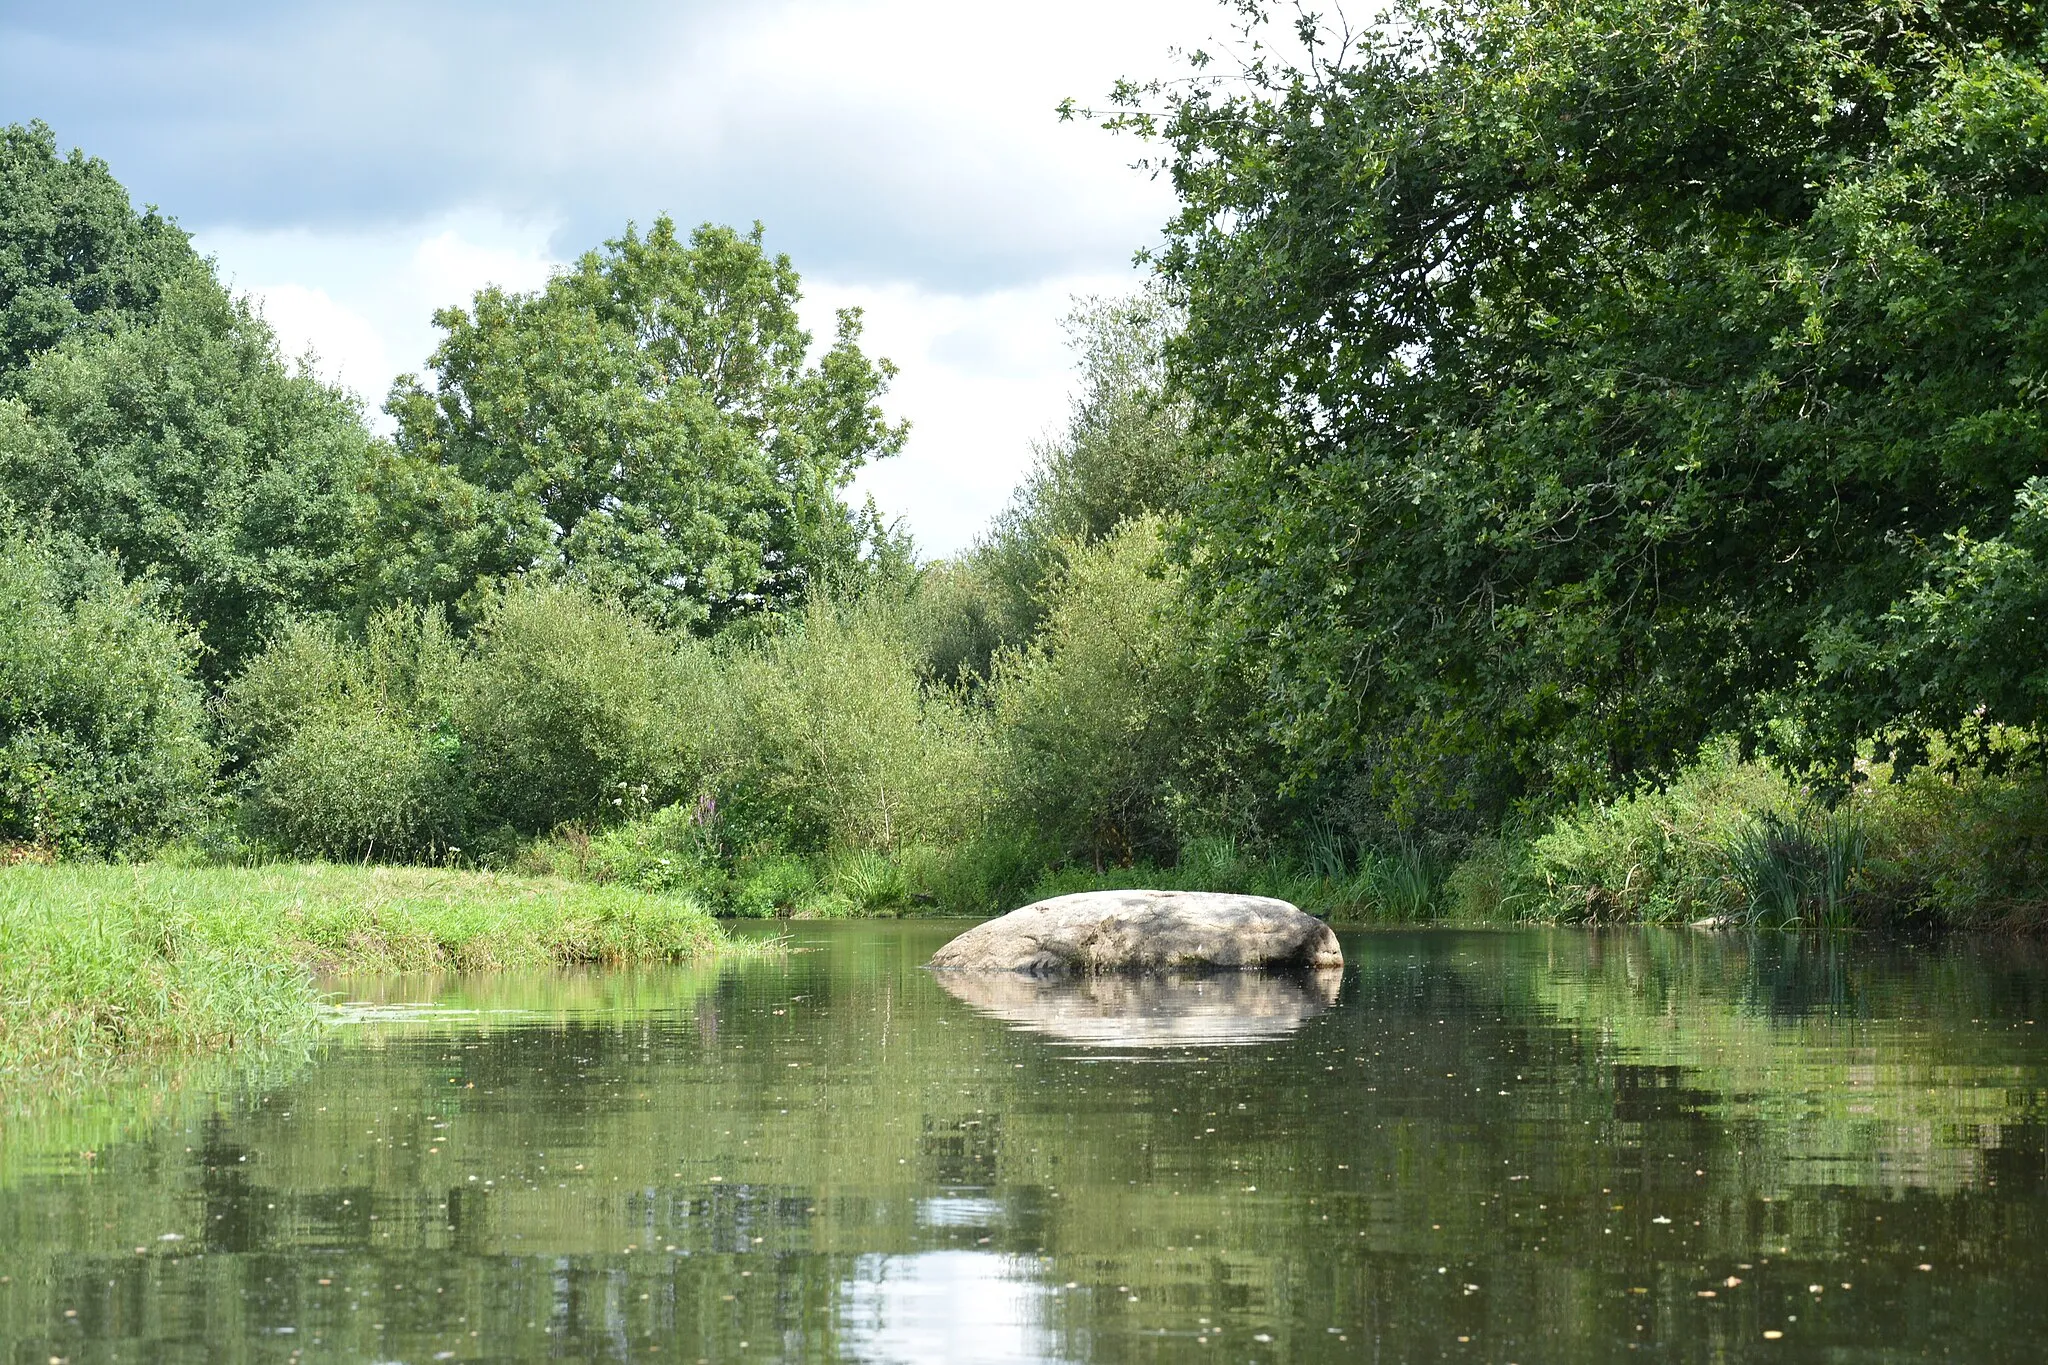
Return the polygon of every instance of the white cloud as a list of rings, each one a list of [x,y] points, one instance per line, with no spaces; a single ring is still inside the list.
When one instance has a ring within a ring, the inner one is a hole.
[[[855,492],[872,494],[886,513],[904,517],[926,555],[947,555],[965,547],[1005,502],[1032,458],[1032,444],[1064,423],[1075,373],[1062,322],[1075,295],[1127,292],[1138,284],[1134,273],[1065,276],[1025,287],[972,294],[937,293],[903,283],[877,287],[810,281],[805,308],[807,326],[821,342],[830,336],[834,309],[858,304],[864,308],[864,350],[893,360],[901,371],[885,404],[892,416],[907,416],[913,425],[904,454],[863,471]]]
[[[335,299],[324,290],[290,282],[246,291],[253,297],[274,332],[285,355],[297,359],[312,358],[316,372],[327,382],[363,393],[377,393],[393,371],[383,336],[369,319]]]
[[[47,117],[62,138],[104,156],[140,197],[205,230],[412,224],[471,205],[564,225],[573,250],[665,209],[687,222],[764,220],[810,269],[959,289],[1014,283],[1119,261],[1155,229],[1168,201],[1163,187],[1126,171],[1136,145],[1053,117],[1063,96],[1098,101],[1116,77],[1171,72],[1170,47],[1202,42],[1228,20],[1218,0],[1041,0],[1030,7],[970,5],[929,0],[753,0],[742,6],[671,0],[609,0],[569,14],[555,7],[460,0],[421,9],[383,0],[310,7],[223,0],[202,11],[114,0],[114,14],[74,5],[0,13],[0,118]]]
[[[544,283],[559,263],[549,257],[542,234],[498,224],[495,231],[476,235],[463,227],[446,227],[420,243],[413,253],[413,277],[421,291],[449,301],[467,301],[482,287],[493,284],[512,291],[530,290]]]

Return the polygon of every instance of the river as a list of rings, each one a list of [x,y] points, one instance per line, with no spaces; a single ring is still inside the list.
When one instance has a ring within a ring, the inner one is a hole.
[[[1342,984],[1274,977],[1072,984],[941,983],[919,965],[959,924],[910,921],[789,925],[790,954],[718,968],[333,983],[347,1013],[308,1058],[178,1092],[99,1151],[13,1150],[0,1180],[0,1361],[629,1361],[1085,1362],[2039,1360],[2048,1349],[2048,956],[2039,947],[1960,941],[1936,948],[1664,931],[1347,932]]]

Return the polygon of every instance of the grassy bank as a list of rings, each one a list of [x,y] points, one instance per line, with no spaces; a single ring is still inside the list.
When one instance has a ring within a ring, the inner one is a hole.
[[[312,865],[235,869],[71,865],[0,869],[0,1072],[13,1079],[48,1076],[88,1077],[114,1064],[251,1047],[287,1039],[317,1019],[316,971],[380,972],[679,960],[741,951],[693,901],[624,887],[470,872]]]
[[[806,854],[734,846],[696,806],[672,805],[587,836],[571,827],[518,851],[512,873],[322,864],[227,867],[28,865],[0,869],[0,1073],[88,1077],[123,1062],[221,1053],[287,1039],[318,1017],[313,974],[676,960],[739,951],[711,916],[812,918],[918,914],[989,915],[1044,896],[1097,888],[1153,886],[1277,895],[1340,923],[1684,923],[1703,919],[1768,928],[1985,929],[2039,933],[2048,912],[2048,787],[2037,772],[1932,763],[1900,778],[1874,764],[1851,794],[1832,802],[1724,746],[1712,746],[1671,783],[1454,846],[1364,847],[1338,837],[1257,847],[1215,837],[1186,839],[1173,857],[1085,864],[991,822],[962,838]]]
[[[1704,920],[1758,928],[1861,929],[1915,934],[1959,930],[2037,934],[2048,928],[2048,781],[2030,765],[1957,764],[1941,756],[1900,776],[1883,763],[1860,764],[1859,780],[1847,793],[1816,793],[1762,763],[1740,761],[1730,745],[1712,746],[1670,782],[1618,800],[1586,805],[1538,826],[1480,841],[1444,881],[1444,911],[1465,918],[1565,923],[1684,923]]]
[[[2003,772],[1938,760],[1897,776],[1885,764],[1865,763],[1857,786],[1829,798],[1724,745],[1710,746],[1672,781],[1620,798],[1509,826],[1449,850],[1314,848],[1259,857],[1240,856],[1230,845],[1196,846],[1173,868],[1069,869],[1040,878],[1034,894],[1145,884],[1278,895],[1341,923],[1440,921],[1473,924],[1690,924],[1769,929],[1859,930],[1918,935],[1958,930],[2037,935],[2048,932],[2048,779],[2024,766]]]

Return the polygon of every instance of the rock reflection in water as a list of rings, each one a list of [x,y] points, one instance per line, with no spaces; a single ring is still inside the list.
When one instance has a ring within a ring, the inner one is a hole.
[[[1319,972],[1226,972],[1197,975],[1110,975],[1043,977],[1007,972],[933,972],[946,991],[971,1007],[1023,1030],[1086,1045],[1133,1047],[1251,1045],[1284,1037],[1337,1002],[1342,973],[1327,969]]]

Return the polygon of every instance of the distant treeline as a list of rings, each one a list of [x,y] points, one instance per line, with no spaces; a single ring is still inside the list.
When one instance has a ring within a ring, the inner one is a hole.
[[[1850,7],[1763,1],[1408,4],[1365,36],[1304,29],[1229,80],[1120,85],[1108,123],[1151,140],[1182,201],[1144,292],[1078,305],[1071,322],[1082,373],[1070,420],[972,551],[929,563],[847,485],[906,438],[879,408],[894,369],[862,352],[857,310],[822,349],[796,323],[799,277],[758,230],[632,228],[524,296],[490,289],[443,313],[427,380],[393,387],[391,440],[277,344],[168,219],[135,210],[108,170],[31,124],[0,138],[0,833],[20,854],[386,860],[519,865],[690,893],[742,914],[997,907],[1031,891],[1124,879],[1259,887],[1349,914],[2033,923],[2048,904],[2041,733],[2048,693],[2048,21],[2028,5]]]

